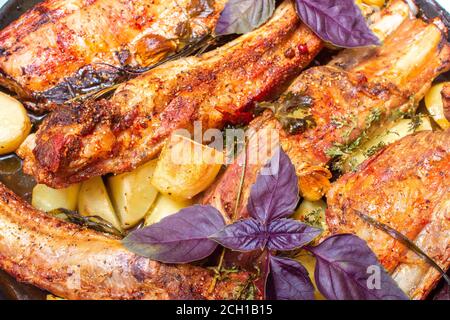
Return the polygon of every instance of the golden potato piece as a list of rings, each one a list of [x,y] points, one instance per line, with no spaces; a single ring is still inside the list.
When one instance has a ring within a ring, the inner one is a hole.
[[[36,209],[48,212],[57,209],[65,209],[75,211],[77,207],[78,196],[80,188],[80,184],[76,184],[64,189],[53,189],[47,186],[42,184],[38,184],[33,188],[32,195],[32,204]]]
[[[146,226],[159,222],[160,220],[177,212],[184,208],[188,207],[192,205],[192,201],[188,200],[178,200],[166,195],[160,194],[157,198],[156,202],[147,216],[145,223]]]
[[[385,0],[362,0],[362,2],[368,5],[376,6],[381,8],[382,7],[384,6],[385,2]]]
[[[313,255],[306,251],[302,251],[295,257],[295,261],[296,260],[302,264],[306,269],[313,284],[315,289],[314,293],[316,301],[317,300],[326,300],[326,298],[318,291],[314,276],[316,262],[316,258]]]
[[[450,81],[445,83],[441,83],[434,86],[428,92],[425,97],[425,104],[428,111],[434,120],[441,128],[445,130],[450,128],[450,123],[445,116],[444,105],[443,100],[442,91],[445,85],[450,85]]]
[[[443,103],[444,115],[447,120],[450,121],[450,82],[446,82],[448,83],[445,83],[443,88],[441,92]]]
[[[31,122],[25,109],[19,101],[6,94],[0,92],[0,155],[10,153],[15,151],[29,134],[31,129]]]
[[[114,210],[103,181],[101,177],[95,177],[81,184],[81,186],[78,201],[78,210],[81,215],[86,216],[97,216],[107,221],[118,230],[122,230],[120,222]]]
[[[157,197],[158,191],[151,183],[154,170],[156,165],[156,161],[150,161],[150,162],[140,167],[129,173],[122,174],[108,178],[108,184],[110,191],[112,203],[120,219],[123,228],[127,229],[134,226],[142,220],[148,212]]]
[[[223,153],[203,145],[197,143],[183,136],[174,135],[165,146],[158,161],[152,180],[153,185],[162,193],[167,194],[180,199],[190,199],[204,190],[213,182],[219,171],[223,162]]]
[[[344,166],[344,171],[348,172],[353,170],[361,163],[374,154],[380,149],[414,132],[429,130],[432,130],[432,126],[428,116],[420,116],[419,120],[414,127],[414,120],[408,119],[402,119],[397,121],[392,125],[387,128],[380,129],[376,134],[346,159]]]

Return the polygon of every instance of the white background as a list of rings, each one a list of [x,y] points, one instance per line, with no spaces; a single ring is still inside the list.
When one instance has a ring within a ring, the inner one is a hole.
[[[450,12],[450,0],[437,0],[437,2],[438,2],[445,8]],[[0,0],[0,6],[4,6],[2,5],[7,1],[5,0]]]

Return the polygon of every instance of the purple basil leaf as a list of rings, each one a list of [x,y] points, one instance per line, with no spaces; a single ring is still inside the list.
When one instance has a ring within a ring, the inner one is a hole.
[[[227,226],[209,238],[216,241],[226,248],[236,251],[246,252],[264,248],[268,238],[267,234],[264,230],[264,227],[256,219],[245,219]]]
[[[322,230],[317,228],[312,227],[298,221],[290,219],[278,219],[270,223],[268,228],[269,238],[267,244],[267,248],[271,250],[275,250],[288,251],[300,248],[309,243],[314,239],[321,234]]]
[[[299,262],[283,257],[270,256],[270,272],[267,279],[266,288],[266,299],[271,300],[314,300],[314,288],[307,271]]]
[[[221,213],[213,207],[196,205],[184,209],[163,219],[159,222],[148,227],[131,232],[123,241],[124,246],[129,250],[139,255],[158,261],[168,263],[186,263],[203,259],[211,254],[217,246],[217,243],[207,238],[224,227],[225,223]]]
[[[216,27],[215,31],[217,35],[238,34],[244,34],[253,30],[263,24],[272,16],[275,9],[275,0],[229,0],[226,4],[224,9],[222,12]]]
[[[353,0],[296,0],[297,6],[297,11],[303,21],[322,39],[340,47],[361,47],[380,44],[379,40],[369,28],[360,10]]]
[[[367,245],[365,241],[354,235],[345,234],[330,237],[317,246],[308,248],[315,256],[317,260],[315,272],[316,283],[320,292],[328,299],[333,300],[404,300],[408,299],[404,292],[398,287],[396,283],[379,263],[376,256]]]
[[[252,187],[247,207],[249,212],[252,217],[259,220],[262,224],[266,225],[273,220],[286,217],[294,211],[299,200],[298,178],[294,167],[286,153],[281,148],[275,154],[271,161],[262,169],[266,173],[271,172],[271,174],[259,174],[255,183]]]

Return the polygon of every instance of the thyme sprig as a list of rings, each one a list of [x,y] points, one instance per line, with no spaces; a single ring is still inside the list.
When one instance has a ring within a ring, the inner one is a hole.
[[[77,212],[61,208],[50,211],[49,214],[54,217],[62,220],[68,222],[76,224],[82,227],[91,229],[99,232],[104,233],[110,234],[121,238],[124,236],[122,232],[115,228],[112,224],[100,217],[96,216],[83,216]]]
[[[339,128],[348,127],[342,136],[346,141],[342,143],[336,142],[326,151],[326,155],[333,159],[332,168],[337,171],[342,172],[344,164],[348,157],[354,152],[367,140],[370,131],[374,124],[380,122],[383,114],[382,110],[378,108],[374,108],[366,118],[364,122],[364,129],[356,138],[352,139],[351,138],[352,133],[358,128],[358,122],[356,116],[352,114],[348,117],[344,117],[340,120],[336,118],[332,119],[332,124]]]
[[[386,146],[386,143],[384,141],[380,141],[379,143],[373,146],[372,146],[364,152],[364,154],[366,157],[370,157],[377,153],[380,150]]]

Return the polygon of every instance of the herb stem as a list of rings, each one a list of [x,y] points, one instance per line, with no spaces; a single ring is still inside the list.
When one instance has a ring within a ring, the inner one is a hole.
[[[222,268],[224,260],[224,257],[226,249],[224,248],[223,248],[220,256],[218,265],[215,269],[215,275],[213,279],[209,289],[209,293],[212,293],[214,290],[217,283],[217,282],[221,276]]]
[[[245,179],[246,168],[247,164],[247,140],[248,139],[244,138],[243,162],[243,167],[240,179],[239,187],[237,195],[236,202],[233,214],[231,218],[233,222],[234,221],[237,215],[238,210],[241,199],[243,187]],[[216,273],[209,289],[210,294],[214,289],[221,275],[224,258],[226,250],[224,247],[222,250],[221,256],[220,256],[218,265],[215,269]]]
[[[244,138],[243,162],[243,166],[240,179],[238,192],[237,194],[235,206],[232,218],[233,222],[237,216],[238,211],[241,200],[243,188],[245,180],[246,169],[247,165],[247,147],[248,143],[246,138]]]
[[[242,300],[242,297],[244,293],[249,287],[252,283],[252,279],[251,278],[247,280],[244,284],[239,290],[237,293],[237,300]]]
[[[214,35],[209,31],[206,34],[198,38],[190,39],[187,45],[177,52],[168,55],[159,61],[151,65],[139,68],[132,68],[128,66],[117,66],[107,63],[100,62],[95,64],[109,67],[123,74],[134,77],[156,68],[167,62],[175,60],[179,58],[186,57],[193,55],[201,55],[221,38]],[[108,93],[117,89],[121,82],[96,89],[84,94],[76,95],[73,91],[72,85],[68,82],[66,82],[68,88],[72,96],[73,97],[65,102],[67,103],[72,103],[80,101],[84,101],[89,99],[96,100]]]

